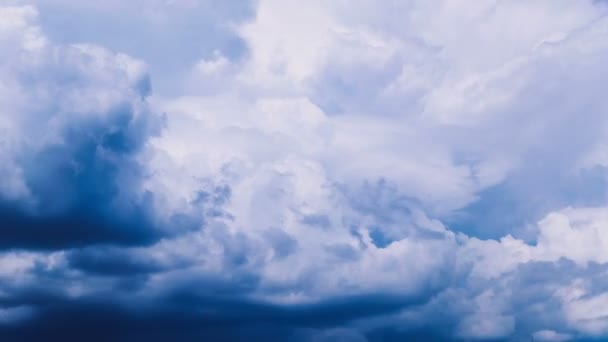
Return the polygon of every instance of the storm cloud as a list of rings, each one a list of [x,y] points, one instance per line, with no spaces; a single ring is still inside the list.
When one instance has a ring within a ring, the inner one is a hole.
[[[541,341],[600,340],[608,336],[608,233],[608,97],[604,95],[608,76],[608,8],[606,2],[570,0],[506,1],[308,1],[108,1],[98,4],[72,0],[0,0],[0,339],[8,341],[66,340],[235,341],[258,339],[270,341],[528,340]]]

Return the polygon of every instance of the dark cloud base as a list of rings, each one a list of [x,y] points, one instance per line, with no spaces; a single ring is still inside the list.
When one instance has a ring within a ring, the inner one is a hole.
[[[5,341],[249,341],[258,339],[265,341],[291,341],[328,340],[347,341],[352,339],[352,335],[341,333],[323,334],[328,331],[345,326],[354,320],[393,313],[403,308],[423,302],[424,298],[407,298],[378,295],[347,298],[312,305],[280,306],[214,297],[198,297],[185,293],[172,295],[162,304],[152,305],[147,301],[139,306],[131,304],[126,305],[101,299],[71,301],[49,296],[40,299],[41,308],[34,316],[18,323],[0,325],[0,340]],[[365,337],[372,341],[419,340],[430,341],[447,339],[445,334],[428,330],[401,331],[393,328],[385,329],[374,329]]]
[[[80,247],[85,245],[111,243],[118,245],[146,245],[158,240],[161,236],[159,230],[155,228],[147,218],[143,210],[135,213],[128,219],[122,220],[110,217],[86,208],[75,208],[69,211],[56,215],[29,215],[21,210],[9,205],[0,205],[0,219],[2,230],[0,237],[0,248],[53,249],[60,249],[70,247]]]

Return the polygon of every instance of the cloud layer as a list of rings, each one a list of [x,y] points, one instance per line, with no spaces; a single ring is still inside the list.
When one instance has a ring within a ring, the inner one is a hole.
[[[7,340],[63,339],[68,340],[245,340],[250,339],[311,341],[462,340],[518,340],[555,341],[597,339],[607,336],[608,191],[608,98],[603,94],[608,74],[608,24],[606,3],[595,1],[397,1],[392,3],[260,0],[254,3],[201,1],[108,2],[98,5],[66,0],[36,2],[8,1],[0,9],[0,208],[0,337]],[[70,25],[58,22],[59,13],[78,13]],[[120,26],[128,15],[135,16],[131,25]]]

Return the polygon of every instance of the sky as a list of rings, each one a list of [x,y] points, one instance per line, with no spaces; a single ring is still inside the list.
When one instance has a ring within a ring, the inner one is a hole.
[[[5,341],[405,341],[601,341],[608,338],[608,4],[602,0],[132,0],[0,0],[0,340]]]

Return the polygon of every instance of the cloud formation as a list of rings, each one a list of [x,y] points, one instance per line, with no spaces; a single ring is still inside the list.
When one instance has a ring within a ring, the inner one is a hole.
[[[214,1],[109,2],[98,5],[56,0],[48,2],[7,1],[0,11],[0,109],[0,336],[7,340],[65,339],[225,340],[378,341],[412,339],[435,340],[514,340],[561,341],[607,337],[606,286],[608,204],[607,103],[603,85],[608,76],[607,4],[593,1],[400,1],[389,3],[261,0],[249,5],[227,2],[213,12]],[[82,36],[68,34],[52,15],[64,11],[99,16],[96,28]],[[144,60],[108,49],[125,47],[120,37],[109,37],[110,24],[141,9],[132,28],[123,28],[129,40],[140,39],[131,52]],[[173,62],[161,63],[154,33],[163,32],[158,42],[171,42]],[[207,24],[174,27],[174,23],[193,23],[202,16],[214,18]],[[212,41],[198,50],[191,47],[198,41]],[[155,28],[146,31],[135,23]]]

